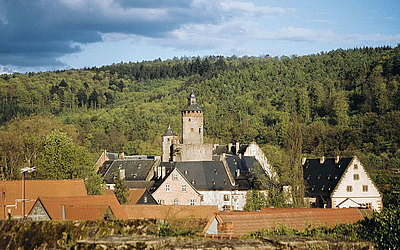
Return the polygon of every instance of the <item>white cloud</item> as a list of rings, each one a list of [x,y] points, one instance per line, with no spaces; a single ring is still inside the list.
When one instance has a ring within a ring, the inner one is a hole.
[[[277,7],[257,6],[250,2],[234,1],[225,1],[221,2],[222,9],[227,12],[234,12],[238,14],[256,16],[260,15],[262,16],[266,16],[280,14],[286,14],[286,13],[295,11],[296,10],[292,8],[288,9]]]

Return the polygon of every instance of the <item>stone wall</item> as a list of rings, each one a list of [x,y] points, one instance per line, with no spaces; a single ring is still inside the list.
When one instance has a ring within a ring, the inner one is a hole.
[[[176,145],[174,150],[175,152],[175,161],[179,162],[190,161],[212,161],[212,151],[213,145],[211,144],[178,144],[180,145]]]

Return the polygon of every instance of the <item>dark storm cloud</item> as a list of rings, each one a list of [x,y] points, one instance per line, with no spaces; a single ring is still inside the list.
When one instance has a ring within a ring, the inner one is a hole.
[[[163,1],[145,0],[31,0],[0,0],[0,65],[31,66],[42,66],[62,64],[56,59],[64,55],[81,51],[80,44],[85,44],[102,41],[102,34],[109,33],[120,33],[140,35],[148,37],[163,37],[168,32],[188,23],[216,23],[222,18],[218,11],[218,4],[198,0],[191,1],[169,0]]]

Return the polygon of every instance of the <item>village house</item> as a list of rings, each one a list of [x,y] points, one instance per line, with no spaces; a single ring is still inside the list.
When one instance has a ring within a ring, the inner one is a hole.
[[[48,220],[90,220],[113,219],[127,219],[126,213],[114,195],[91,195],[89,196],[65,197],[38,197],[29,212],[27,218],[33,220],[37,221]]]
[[[309,159],[303,158],[302,162],[303,170],[303,175],[305,183],[305,194],[306,198],[310,203],[312,207],[333,208],[360,207],[370,208],[379,211],[382,209],[382,202],[381,195],[379,191],[358,158],[355,156],[348,158],[339,158],[341,157],[331,158]]]
[[[0,219],[6,219],[10,216],[15,219],[22,218],[23,212],[25,209],[25,217],[30,210],[39,196],[50,197],[56,196],[63,197],[80,196],[87,197],[87,192],[83,180],[25,180],[25,187],[23,180],[14,180],[12,181],[0,181],[0,203],[1,207],[0,212]],[[24,197],[25,197],[25,201],[23,201]],[[25,189],[25,195],[24,194],[24,189]]]

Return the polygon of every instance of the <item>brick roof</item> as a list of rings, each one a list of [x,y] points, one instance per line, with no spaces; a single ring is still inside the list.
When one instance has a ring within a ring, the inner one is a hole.
[[[66,206],[65,207],[65,218],[68,220],[103,220],[106,213],[108,209],[111,213],[113,213],[111,208],[107,205],[95,205],[91,206],[73,205],[68,205]]]
[[[125,212],[114,195],[89,195],[91,196],[69,197],[39,197],[36,202],[40,201],[46,210],[52,220],[62,220],[62,206],[90,206],[94,207],[99,206],[109,206],[117,219],[127,219]]]
[[[179,218],[203,218],[207,219],[212,217],[214,213],[218,212],[218,206],[201,206],[179,205],[126,205],[122,205],[129,219],[156,219]]]
[[[25,212],[27,214],[33,206],[36,199],[40,196],[62,197],[75,196],[86,196],[87,192],[83,180],[25,180],[25,198],[30,200],[26,201]],[[22,199],[23,197],[22,191],[23,183],[21,180],[16,180],[12,181],[0,181],[0,205],[12,205],[17,204],[17,208],[13,207],[6,207],[6,215],[4,215],[4,210],[0,208],[0,219],[4,219],[7,214],[7,210],[10,209],[12,217],[18,217],[22,216],[22,202],[16,202],[17,199]]]
[[[224,232],[237,236],[262,229],[280,226],[284,226],[302,231],[310,226],[316,227],[325,225],[331,227],[341,223],[353,223],[363,218],[362,213],[356,208],[332,209],[322,209],[314,208],[310,209],[302,208],[268,208],[253,212],[222,212],[216,213],[214,217],[210,220],[205,229],[205,233],[215,217],[220,225],[229,225],[227,228],[231,231]],[[217,233],[225,233],[220,231]]]

